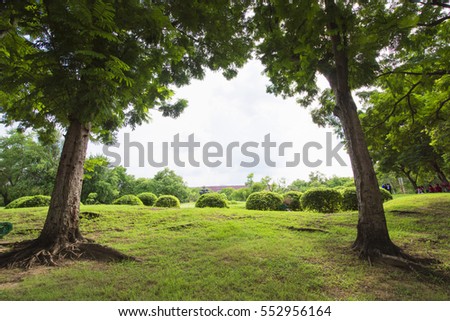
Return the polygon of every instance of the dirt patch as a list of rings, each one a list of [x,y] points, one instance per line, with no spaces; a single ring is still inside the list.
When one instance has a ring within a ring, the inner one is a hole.
[[[304,227],[285,226],[284,226],[286,229],[297,232],[314,232],[329,233],[329,231],[322,229],[318,228]]]
[[[394,210],[389,211],[394,214],[401,215],[420,215],[423,213],[416,211],[410,211]]]
[[[186,224],[181,224],[173,226],[167,227],[167,230],[174,231],[178,231],[195,227],[197,225],[193,223],[188,223]]]
[[[6,290],[13,289],[17,287],[22,283],[24,279],[31,276],[40,275],[47,273],[52,267],[40,266],[36,266],[35,268],[27,270],[17,269],[6,270],[2,271],[6,277],[3,281],[0,281],[0,290]]]
[[[80,215],[80,219],[93,220],[98,219],[101,215],[97,213],[93,212],[81,212]]]

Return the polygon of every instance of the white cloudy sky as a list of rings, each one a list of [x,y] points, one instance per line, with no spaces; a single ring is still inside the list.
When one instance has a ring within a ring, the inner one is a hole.
[[[329,177],[333,175],[342,176],[352,176],[349,158],[343,148],[339,153],[348,166],[341,166],[334,159],[333,166],[325,166],[326,134],[330,129],[320,128],[311,121],[309,110],[300,107],[293,98],[285,100],[266,93],[267,78],[261,74],[263,69],[259,62],[251,61],[243,68],[235,79],[228,81],[219,73],[208,73],[203,81],[192,81],[191,85],[177,89],[177,97],[189,100],[189,106],[178,119],[164,118],[157,112],[153,112],[151,122],[135,129],[123,128],[118,135],[119,147],[110,147],[109,151],[120,154],[124,166],[124,137],[127,132],[131,141],[141,143],[143,147],[145,166],[139,167],[138,148],[130,148],[130,163],[127,171],[137,177],[153,177],[156,172],[162,169],[153,167],[147,164],[148,143],[153,142],[154,161],[162,161],[162,142],[169,143],[169,167],[184,178],[189,186],[218,185],[239,185],[244,183],[249,173],[254,173],[256,181],[265,176],[269,176],[276,180],[285,177],[288,183],[298,178],[307,179],[310,171],[320,171]],[[180,141],[187,141],[189,135],[194,134],[195,140],[201,144],[193,156],[200,163],[200,167],[189,166],[187,149],[181,149],[181,160],[187,163],[185,167],[176,166],[173,161],[173,150],[170,145],[176,134],[180,134]],[[250,141],[258,143],[260,147],[247,149],[260,155],[260,162],[258,166],[251,168],[240,167],[240,161],[251,162],[253,159],[242,154],[239,148],[233,150],[231,167],[226,166],[226,147],[232,142],[238,142],[239,146]],[[323,160],[323,165],[313,168],[307,166],[302,160],[297,167],[287,167],[286,162],[292,161],[294,152],[301,154],[303,146],[309,142],[317,142],[323,146],[322,150],[310,149],[309,161],[313,161]],[[202,164],[202,148],[206,142],[214,142],[222,144],[224,151],[223,157],[211,158],[210,161],[221,161],[222,165],[213,169]],[[271,159],[276,162],[276,167],[270,167],[265,164],[261,143],[269,133],[272,141],[277,143],[277,148],[271,149]],[[284,142],[293,142],[293,149],[288,149],[284,157],[278,156],[278,146]],[[92,155],[102,154],[103,146],[91,142],[87,152]],[[340,141],[333,135],[333,147]],[[0,128],[0,134],[4,134],[4,128]]]
[[[195,140],[201,144],[194,155],[196,161],[200,162],[200,167],[189,166],[187,149],[181,149],[181,160],[186,162],[186,167],[176,166],[173,162],[173,149],[169,147],[169,166],[185,179],[190,186],[244,184],[248,173],[254,173],[256,181],[265,176],[269,176],[275,179],[285,178],[289,183],[297,178],[306,179],[311,171],[319,171],[328,176],[352,176],[348,154],[342,149],[339,154],[349,166],[342,167],[335,160],[332,166],[325,166],[326,133],[331,129],[320,128],[311,121],[309,111],[299,106],[294,99],[284,99],[266,93],[267,78],[261,74],[263,69],[259,62],[253,60],[243,68],[235,79],[228,81],[219,73],[208,73],[203,81],[192,81],[192,85],[177,89],[177,96],[189,100],[189,106],[179,119],[164,118],[157,112],[153,113],[151,122],[132,131],[128,128],[121,130],[118,136],[120,148],[111,147],[110,151],[121,154],[123,166],[124,140],[125,133],[129,133],[131,142],[139,142],[144,146],[145,154],[149,151],[148,142],[153,142],[154,161],[162,161],[162,142],[173,142],[175,134],[180,134],[180,141],[187,141],[189,135],[194,134]],[[232,166],[227,168],[225,151],[228,144],[236,141],[241,145],[250,141],[259,143],[259,147],[248,150],[260,154],[260,164],[253,168],[244,168],[239,165],[241,161],[250,162],[254,159],[244,156],[239,149],[233,149]],[[324,148],[319,151],[311,147],[309,161],[323,160],[324,165],[314,168],[308,167],[302,161],[297,167],[287,167],[286,162],[292,161],[294,152],[301,152],[304,145],[311,141],[320,143]],[[276,162],[276,168],[265,165],[261,143],[267,134],[271,134],[271,140],[279,145],[284,142],[293,142],[293,148],[287,151],[285,157],[276,157],[279,148],[272,148],[271,159]],[[222,166],[210,168],[202,164],[202,148],[204,144],[212,141],[219,142],[223,147],[225,156],[211,159],[210,161],[221,160]],[[128,171],[138,177],[151,177],[160,169],[149,166],[139,167],[138,148],[130,148],[130,164]],[[89,154],[102,154],[102,146],[91,143],[89,147]],[[340,141],[333,135],[333,147]],[[146,163],[148,156],[144,156]]]

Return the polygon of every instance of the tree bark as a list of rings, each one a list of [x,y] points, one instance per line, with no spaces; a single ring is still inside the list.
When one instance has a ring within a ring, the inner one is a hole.
[[[343,92],[337,88],[333,88],[335,92],[337,105],[335,113],[341,121],[344,131],[352,166],[357,193],[359,212],[357,230],[357,238],[353,245],[354,249],[359,251],[361,258],[374,257],[384,254],[395,255],[399,254],[399,249],[394,245],[390,239],[387,227],[381,195],[373,164],[369,154],[363,131],[359,119],[356,106],[350,92]]]
[[[329,21],[328,26],[331,36],[332,52],[334,59],[334,67],[323,72],[334,92],[336,103],[334,114],[340,119],[346,140],[349,154],[351,161],[357,193],[359,212],[357,230],[357,237],[352,247],[359,252],[360,257],[365,258],[377,257],[384,254],[395,255],[400,254],[400,249],[392,243],[389,237],[380,190],[361,124],[357,112],[357,108],[351,93],[348,74],[349,70],[345,36],[338,27],[336,19],[339,14],[339,10],[333,0],[325,0],[327,14]]]
[[[48,213],[44,227],[38,239],[38,241],[46,246],[50,245],[55,246],[63,246],[68,243],[74,243],[84,240],[79,230],[79,212],[82,183],[84,171],[84,164],[89,140],[90,124],[84,125],[74,118],[71,122],[67,131],[58,169],[54,188]]]

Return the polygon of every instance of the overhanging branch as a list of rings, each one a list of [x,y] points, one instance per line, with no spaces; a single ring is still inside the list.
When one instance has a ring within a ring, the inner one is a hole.
[[[416,2],[423,5],[437,6],[445,8],[450,8],[450,5],[449,5],[445,3],[441,0],[442,1],[436,0],[433,0],[429,1],[425,1],[427,2],[421,1]]]
[[[439,119],[440,119],[439,113],[446,103],[450,101],[450,97],[448,97],[448,98],[441,102],[439,105],[438,109],[436,111],[436,118]]]
[[[429,23],[419,23],[418,26],[425,27],[433,27],[438,25],[444,22],[449,19],[450,19],[450,16],[446,16],[439,19]]]
[[[422,76],[441,76],[448,75],[450,74],[450,70],[438,70],[436,71],[423,73],[410,71],[406,71],[394,70],[395,71],[390,71],[377,75],[377,79],[378,78],[388,75],[397,74],[405,75]]]
[[[375,125],[370,127],[371,128],[375,128],[380,126],[388,120],[394,114],[399,103],[403,101],[404,99],[409,97],[415,88],[420,84],[421,84],[421,81],[418,81],[409,89],[407,93],[398,99],[393,106],[392,110],[384,119],[384,120]]]

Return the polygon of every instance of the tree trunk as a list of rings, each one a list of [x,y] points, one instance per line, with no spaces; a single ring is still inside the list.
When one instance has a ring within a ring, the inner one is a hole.
[[[330,33],[334,63],[333,67],[323,72],[334,92],[336,103],[334,114],[340,119],[346,140],[354,177],[357,193],[359,213],[357,229],[357,237],[352,247],[359,252],[360,257],[367,258],[376,257],[383,254],[396,255],[400,254],[400,249],[392,243],[389,237],[380,190],[361,124],[357,112],[357,108],[352,96],[349,84],[349,75],[348,60],[345,35],[341,34],[341,30],[336,21],[341,13],[333,0],[325,0],[327,16],[329,21],[328,26]]]
[[[352,166],[357,193],[359,213],[357,229],[357,238],[353,245],[354,249],[359,251],[361,257],[375,257],[381,254],[397,255],[400,251],[392,242],[389,237],[379,185],[377,180],[372,161],[370,157],[362,128],[357,112],[356,106],[350,92],[343,92],[334,88],[335,92],[337,105],[335,113],[341,121],[343,127]]]
[[[110,248],[96,244],[83,238],[79,229],[79,216],[81,189],[84,170],[83,166],[85,160],[90,130],[90,124],[83,124],[73,118],[67,131],[58,169],[56,180],[46,221],[39,237],[35,240],[27,241],[17,244],[11,252],[0,253],[0,267],[20,267],[29,268],[35,265],[57,265],[58,260],[67,259],[91,259],[105,261],[136,260]]]
[[[7,205],[12,201],[9,198],[8,192],[6,191],[4,192],[2,192],[0,193],[3,199],[3,203],[5,207]]]
[[[443,183],[448,183],[448,180],[446,176],[438,164],[437,161],[432,161],[430,164],[432,168],[435,172],[439,180]]]
[[[401,170],[404,175],[405,175],[412,185],[414,189],[414,191],[417,191],[418,187],[417,182],[417,177],[415,180],[411,175],[411,171],[407,171],[404,166],[401,166]]]
[[[68,243],[75,243],[79,241],[83,241],[79,228],[79,212],[81,192],[84,170],[83,166],[85,161],[87,148],[89,140],[90,124],[86,125],[81,124],[78,120],[72,120],[67,131],[58,169],[49,209],[45,224],[38,241],[45,245],[59,246],[63,246]]]

